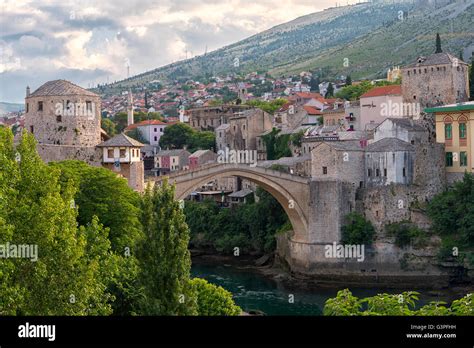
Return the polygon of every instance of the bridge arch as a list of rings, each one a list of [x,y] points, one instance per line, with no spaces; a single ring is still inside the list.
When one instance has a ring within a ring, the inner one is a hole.
[[[200,186],[214,179],[223,177],[236,176],[248,180],[257,184],[271,194],[280,204],[288,216],[293,228],[294,233],[292,237],[293,240],[306,240],[308,232],[308,222],[309,190],[308,179],[295,176],[277,171],[245,165],[233,164],[223,164],[207,167],[199,170],[188,172],[182,172],[171,175],[168,178],[169,182],[176,185],[175,197],[180,200],[189,196],[195,188]],[[159,182],[165,178],[160,177],[155,181]]]

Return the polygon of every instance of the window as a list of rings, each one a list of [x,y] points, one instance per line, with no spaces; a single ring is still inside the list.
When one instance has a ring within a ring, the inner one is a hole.
[[[448,140],[452,139],[452,124],[445,124],[445,139]]]
[[[467,138],[467,132],[466,123],[460,123],[459,126],[459,134],[461,139],[463,139]]]
[[[157,141],[158,140],[157,136],[154,136],[154,141]]]
[[[387,177],[387,170],[388,169],[384,168],[384,177]]]
[[[58,122],[62,122],[62,116],[61,115],[57,115],[56,117],[56,121]]]
[[[124,149],[120,149],[120,158],[125,158],[126,156],[126,150]]]
[[[416,95],[415,96],[414,94],[413,99],[416,100]]]
[[[29,103],[26,103],[26,112],[29,112]]]
[[[467,152],[463,151],[465,152],[460,152],[460,166],[463,167],[467,167],[468,163],[468,161]]]
[[[157,128],[154,128],[154,129],[155,134],[158,130]]]
[[[451,152],[447,152],[446,155],[446,167],[453,167],[453,153]]]
[[[34,131],[34,126],[30,126],[30,131],[33,135]]]
[[[323,169],[323,175],[327,175],[328,173],[327,167],[322,167]]]
[[[163,133],[163,128],[160,128],[160,132]]]
[[[376,169],[376,176],[379,177],[380,175],[380,170],[378,169]]]
[[[43,103],[44,102],[40,101],[38,103],[38,111],[43,111]]]
[[[372,173],[372,170],[370,169],[368,169],[368,177],[371,177]]]
[[[403,177],[406,177],[406,169],[404,166],[403,171]]]
[[[427,69],[425,67],[424,72],[425,73],[427,73]]]
[[[107,154],[108,158],[114,158],[114,150],[112,149],[108,149]]]

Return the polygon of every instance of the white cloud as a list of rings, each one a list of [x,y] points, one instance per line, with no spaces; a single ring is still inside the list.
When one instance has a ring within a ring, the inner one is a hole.
[[[24,70],[34,72],[39,76],[58,78],[56,69],[69,72],[74,71],[74,76],[84,74],[77,83],[100,83],[126,78],[125,59],[129,60],[132,74],[140,73],[184,58],[187,50],[189,55],[202,54],[207,46],[209,51],[237,41],[281,23],[334,5],[337,0],[279,0],[259,0],[255,1],[241,0],[154,0],[3,0],[1,4],[3,13],[0,23],[2,53],[1,72],[9,72],[8,76],[0,75],[2,86],[7,82],[12,88],[0,91],[0,100],[19,101],[23,96],[24,87],[29,83],[27,75],[19,72]],[[12,76],[19,76],[15,81],[4,81]]]

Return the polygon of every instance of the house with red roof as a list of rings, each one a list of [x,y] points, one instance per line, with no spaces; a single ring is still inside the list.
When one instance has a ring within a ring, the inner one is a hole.
[[[401,85],[390,85],[388,86],[374,87],[360,97],[360,116],[358,121],[355,126],[356,130],[369,130],[374,128],[388,118],[403,118],[403,102],[401,89]]]
[[[158,146],[160,138],[164,133],[164,129],[171,124],[163,122],[159,120],[147,120],[128,126],[125,130],[125,132],[131,131],[138,128],[138,131],[144,140],[151,145]]]

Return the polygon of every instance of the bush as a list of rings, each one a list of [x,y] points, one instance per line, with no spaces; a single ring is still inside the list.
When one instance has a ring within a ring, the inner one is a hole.
[[[415,309],[419,293],[412,291],[404,292],[400,294],[379,294],[375,296],[362,299],[356,297],[347,289],[338,292],[336,297],[327,300],[323,311],[324,315],[329,316],[427,316],[470,316],[474,315],[474,307],[473,294],[469,293],[464,297],[458,300],[453,301],[451,307],[446,307],[444,302],[432,302],[418,309]]]
[[[375,230],[372,224],[368,221],[361,215],[357,213],[351,213],[346,216],[346,224],[342,228],[342,243],[347,244],[362,244],[371,245],[373,241],[375,234]]]
[[[393,223],[386,226],[386,231],[388,235],[395,237],[395,243],[398,247],[402,248],[410,244],[416,240],[419,241],[423,238],[425,234],[423,230],[420,229],[409,221],[404,221],[399,223]]]
[[[198,316],[236,316],[240,315],[242,311],[241,308],[236,305],[232,297],[231,293],[219,286],[208,283],[205,279],[195,278],[190,281],[191,286],[197,297]]]

